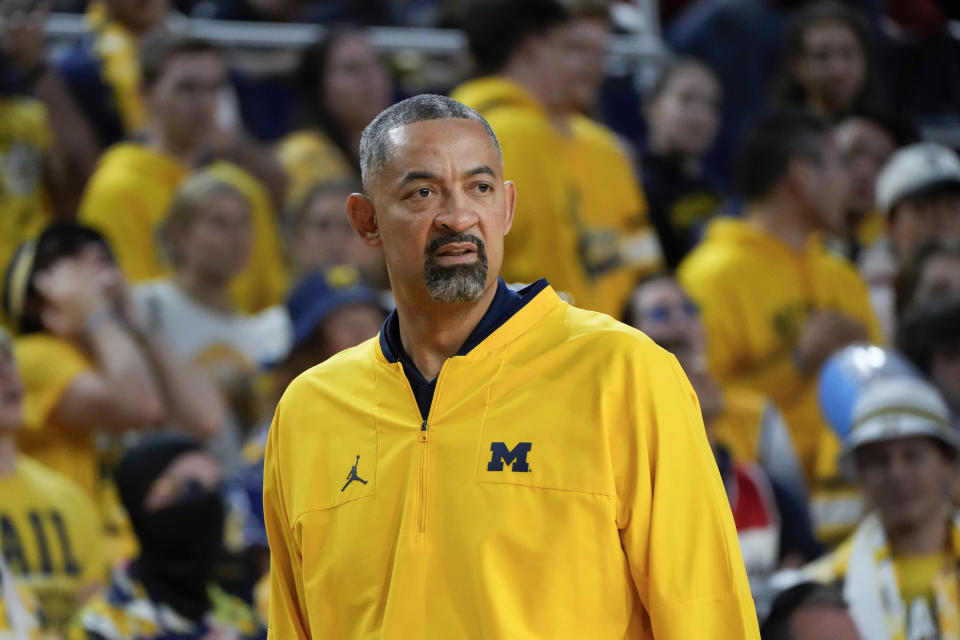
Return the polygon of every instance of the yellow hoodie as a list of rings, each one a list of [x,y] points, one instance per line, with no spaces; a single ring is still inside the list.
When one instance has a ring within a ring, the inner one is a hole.
[[[582,115],[569,118],[570,135],[563,135],[552,123],[547,112],[524,88],[502,77],[492,76],[469,81],[453,91],[451,97],[477,110],[488,120],[502,147],[505,178],[517,184],[517,206],[511,231],[506,238],[502,275],[509,282],[532,282],[544,276],[559,290],[570,294],[575,305],[619,317],[639,275],[660,265],[660,246],[649,227],[646,204],[629,160],[613,133]]]
[[[169,275],[170,266],[164,258],[162,247],[157,236],[171,200],[180,184],[191,171],[171,157],[139,144],[121,143],[110,148],[102,157],[88,184],[79,208],[79,218],[83,222],[97,228],[106,236],[125,275],[134,283]],[[275,214],[266,190],[254,177],[236,165],[218,160],[207,169],[240,191],[251,205],[254,245],[247,266],[231,285],[231,298],[242,311],[252,313],[278,303],[285,293],[286,279]]]
[[[872,341],[881,342],[881,335],[869,302],[866,286],[851,263],[827,251],[816,236],[811,237],[802,253],[794,251],[774,236],[743,220],[726,218],[716,220],[709,226],[703,242],[680,265],[677,276],[700,307],[707,333],[708,353],[711,369],[723,384],[750,388],[771,397],[780,408],[786,420],[808,479],[812,479],[822,438],[833,438],[820,413],[816,393],[816,375],[805,375],[796,367],[792,355],[799,333],[810,314],[818,309],[839,311],[863,323]]]
[[[705,434],[694,395],[676,360],[641,334],[602,315],[570,307],[547,286],[472,349],[445,361],[425,420],[403,368],[381,336],[337,355],[294,380],[279,404],[267,443],[264,478],[264,510],[271,551],[270,634],[274,640],[388,638],[632,639],[759,638],[757,624],[730,510]]]

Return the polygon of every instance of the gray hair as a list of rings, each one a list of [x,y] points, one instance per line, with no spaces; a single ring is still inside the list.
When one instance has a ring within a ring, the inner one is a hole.
[[[362,134],[359,149],[362,185],[369,193],[370,181],[380,174],[390,159],[390,143],[387,136],[388,132],[396,128],[422,121],[451,118],[471,120],[478,122],[484,127],[502,164],[502,155],[499,143],[489,123],[475,110],[448,97],[432,94],[422,94],[404,100],[389,107],[380,113],[364,130]]]

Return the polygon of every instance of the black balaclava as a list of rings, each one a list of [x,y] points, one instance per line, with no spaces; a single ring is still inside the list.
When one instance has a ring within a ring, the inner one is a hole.
[[[198,486],[180,497],[175,503],[155,511],[145,511],[144,502],[152,485],[174,460],[185,453],[204,450],[199,442],[188,437],[163,435],[149,437],[131,448],[118,466],[115,477],[122,502],[128,512],[141,549],[133,568],[134,574],[143,584],[152,599],[170,606],[180,614],[194,621],[200,621],[211,606],[207,590],[222,543],[224,522],[224,508],[220,495]]]

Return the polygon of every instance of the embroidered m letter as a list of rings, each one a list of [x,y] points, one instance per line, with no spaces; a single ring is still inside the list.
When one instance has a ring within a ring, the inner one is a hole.
[[[526,458],[532,447],[532,443],[528,442],[520,442],[513,449],[508,449],[504,442],[493,442],[490,446],[492,456],[487,468],[488,471],[504,471],[504,464],[510,465],[512,462],[511,470],[515,472],[530,472],[529,466]]]

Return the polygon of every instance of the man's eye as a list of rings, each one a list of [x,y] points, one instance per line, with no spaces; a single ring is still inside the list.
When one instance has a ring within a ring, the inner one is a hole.
[[[490,191],[492,186],[486,183],[480,183],[477,188],[482,193],[486,193]]]
[[[430,194],[430,190],[427,188],[422,188],[417,190],[416,194],[422,198],[427,198]]]

